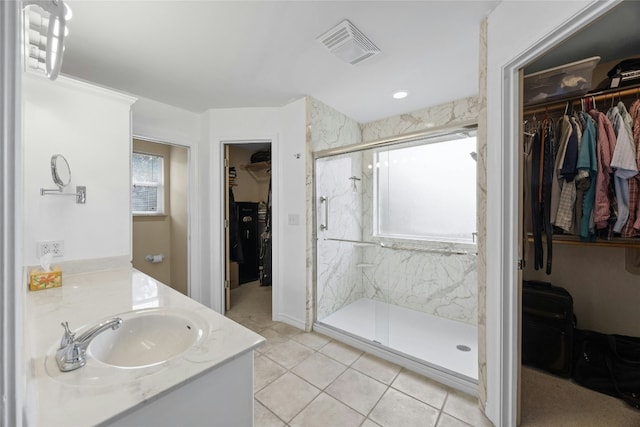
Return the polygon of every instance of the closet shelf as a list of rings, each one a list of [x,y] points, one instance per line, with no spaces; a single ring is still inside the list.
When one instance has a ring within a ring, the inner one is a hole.
[[[270,178],[271,166],[271,161],[265,161],[261,162],[252,163],[241,166],[241,168],[245,170],[257,181],[265,181]]]
[[[553,243],[565,245],[588,246],[608,247],[627,248],[640,248],[640,238],[614,238],[611,240],[597,240],[589,242],[581,241],[578,236],[566,235],[559,235],[553,234]],[[528,234],[527,238],[528,242],[533,242],[533,238],[532,234]]]
[[[551,101],[532,105],[524,107],[524,115],[542,113],[548,111],[564,109],[568,101],[573,102],[579,101],[580,99],[593,97],[597,103],[598,102],[636,95],[640,99],[640,84],[636,84],[621,88],[609,89],[601,91],[588,93],[583,95],[570,97],[564,99]]]
[[[271,166],[271,161],[264,161],[262,162],[250,163],[243,166],[245,170],[258,170],[269,169]]]

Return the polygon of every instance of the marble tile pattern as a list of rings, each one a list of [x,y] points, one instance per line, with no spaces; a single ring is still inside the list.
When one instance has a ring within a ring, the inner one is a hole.
[[[475,325],[477,321],[478,310],[477,283],[477,257],[473,253],[466,255],[434,253],[375,247],[367,247],[361,262],[371,266],[363,271],[364,296],[370,298],[388,302],[392,304]],[[369,141],[424,130],[433,127],[454,126],[461,123],[467,123],[478,118],[478,104],[475,98],[468,98],[404,115],[363,125],[363,141]],[[373,163],[373,155],[370,151],[363,154],[363,239],[374,241],[372,226],[374,222],[373,216],[374,194],[373,169],[366,166]],[[445,250],[456,249],[453,245],[441,244],[431,244],[435,250]]]
[[[487,105],[487,81],[486,77],[487,71],[487,34],[488,22],[486,17],[482,22],[480,27],[479,68],[478,124],[477,143],[478,147],[477,154],[477,217],[478,235],[477,248],[478,256],[477,265],[478,287],[478,318],[477,322],[478,332],[478,349],[479,399],[480,405],[484,410],[487,397],[487,390],[486,386],[487,376],[486,349],[486,291],[487,287],[486,278],[486,239],[487,233],[486,229],[487,211],[487,171],[486,167],[487,157],[487,115],[486,111]]]
[[[348,241],[362,241],[362,199],[360,189],[360,181],[353,181],[351,177],[359,177],[362,168],[361,156],[358,152],[318,159],[316,163],[316,198],[325,197],[325,202],[318,201],[318,222],[327,226],[325,230],[318,228],[317,255],[317,283],[323,285],[317,287],[317,314],[320,319],[363,296],[361,271],[358,266],[361,255],[359,247]]]
[[[392,137],[415,132],[428,130],[434,127],[453,126],[457,124],[473,122],[477,120],[479,111],[478,98],[474,96],[457,100],[405,114],[367,123],[362,125],[362,141],[367,142]]]
[[[307,217],[317,219],[317,231],[313,221],[307,221],[308,236],[318,236],[317,244],[312,237],[307,247],[307,262],[310,267],[318,259],[314,278],[313,269],[308,268],[307,293],[307,329],[313,323],[314,312],[321,318],[360,297],[361,293],[356,267],[358,256],[358,249],[349,244],[325,240],[327,238],[354,240],[361,240],[360,210],[361,206],[359,193],[351,191],[351,176],[358,175],[361,168],[359,157],[350,155],[313,163],[313,153],[327,149],[356,144],[361,141],[361,131],[358,123],[312,97],[307,97],[307,175],[306,179],[307,193]],[[329,229],[323,232],[318,228],[324,217],[324,207],[319,200],[321,196],[328,197]],[[313,284],[317,281],[328,286],[319,286],[314,290]],[[314,179],[313,169],[324,179]],[[313,303],[316,294],[317,305]]]
[[[325,241],[324,237],[362,241],[373,241],[373,170],[367,167],[372,163],[372,152],[359,152],[318,160],[315,166],[316,198],[327,193],[330,198],[330,229],[325,233],[318,231],[317,253],[310,247],[308,256],[316,256],[316,317],[320,319],[361,297],[377,299],[401,306],[476,325],[478,311],[477,272],[476,255],[456,255],[400,250],[371,246]],[[452,126],[477,120],[479,105],[475,96],[419,111],[366,124],[359,126],[340,113],[312,98],[308,101],[308,146],[311,152],[360,143],[356,130],[361,128],[361,141],[370,141],[438,127]],[[348,176],[359,177],[354,191]],[[308,186],[314,182],[309,165],[307,180]],[[325,212],[318,211],[319,224]],[[320,205],[317,199],[312,205],[319,209]],[[313,306],[312,301],[307,301],[307,307]],[[314,294],[311,288],[307,299]]]
[[[364,260],[370,267],[363,270],[363,284],[365,297],[412,309],[445,318],[475,325],[477,318],[477,275],[475,255],[464,255],[420,252],[411,250],[390,249],[378,247],[365,248]]]
[[[265,342],[264,338],[142,273],[129,267],[117,269],[71,275],[63,273],[63,287],[26,293],[25,344],[28,369],[27,388],[28,399],[26,411],[38,418],[30,420],[34,425],[98,425],[125,411],[133,410],[147,401],[170,391],[191,378],[203,374],[240,355],[252,351]],[[86,328],[115,315],[140,309],[172,310],[192,316],[203,333],[199,341],[181,355],[161,364],[135,369],[122,369],[103,364],[89,357],[85,366],[72,372],[61,373],[52,359],[63,332],[60,322],[68,321],[71,329],[75,331]]]
[[[361,265],[367,265],[362,270],[363,291],[362,296],[450,319],[476,325],[477,315],[477,298],[476,287],[477,279],[476,258],[474,254],[465,255],[419,252],[406,250],[385,248],[378,246],[367,246],[362,249]],[[373,169],[367,166],[374,164],[372,151],[368,150],[362,153],[363,160],[362,183],[362,240],[376,242],[381,240],[373,236],[374,176]],[[429,246],[439,251],[457,249],[451,244],[439,244],[433,243]]]
[[[327,149],[351,145],[356,144],[362,141],[362,133],[359,124],[345,115],[341,113],[312,97],[308,97],[308,121],[307,125],[308,133],[308,143],[313,152],[321,151]]]

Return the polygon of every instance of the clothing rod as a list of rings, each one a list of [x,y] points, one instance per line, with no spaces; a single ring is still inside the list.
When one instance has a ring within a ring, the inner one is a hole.
[[[580,101],[581,99],[594,98],[596,102],[614,98],[619,98],[636,95],[640,98],[640,86],[633,86],[635,87],[618,90],[613,90],[611,89],[589,94],[585,94],[581,96],[560,101],[557,100],[528,107],[523,108],[525,115],[541,113],[552,110],[565,109],[567,102],[575,103]]]

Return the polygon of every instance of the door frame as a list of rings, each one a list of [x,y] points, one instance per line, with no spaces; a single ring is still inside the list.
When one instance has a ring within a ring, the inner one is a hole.
[[[187,245],[188,249],[187,260],[187,296],[197,301],[200,301],[199,297],[201,293],[200,289],[200,285],[195,285],[194,277],[196,277],[197,266],[195,264],[193,256],[196,252],[199,242],[192,238],[196,216],[197,208],[195,204],[197,198],[194,195],[194,164],[193,159],[195,158],[192,152],[194,147],[187,144],[182,144],[144,136],[139,134],[132,134],[130,145],[130,153],[133,153],[133,140],[136,139],[159,144],[179,147],[187,150],[187,168],[188,172],[187,193],[187,206],[188,212],[187,219],[188,223],[187,228]],[[130,252],[133,257],[133,216],[131,219],[131,231]]]
[[[217,293],[219,304],[211,304],[215,310],[224,315],[226,311],[225,306],[226,255],[225,246],[225,198],[226,187],[225,148],[230,145],[263,144],[269,143],[271,152],[271,202],[272,206],[271,215],[272,269],[272,320],[278,320],[279,307],[278,303],[279,299],[279,244],[280,240],[279,229],[279,184],[278,161],[278,145],[276,136],[240,138],[219,138],[219,159],[217,166],[220,173],[220,195],[218,200],[212,200],[213,203],[218,203],[220,217],[217,225],[221,238],[219,242],[220,259],[212,264],[213,274],[213,294]],[[217,273],[214,271],[217,263],[221,267]]]
[[[518,144],[513,141],[520,141],[519,108],[520,89],[519,78],[520,70],[537,58],[619,4],[623,0],[612,0],[607,2],[593,1],[541,38],[533,40],[516,57],[501,65],[498,85],[492,86],[497,77],[488,77],[488,95],[494,99],[487,104],[487,141],[496,141],[487,145],[487,188],[492,190],[487,192],[487,253],[495,256],[487,262],[487,297],[486,301],[487,355],[487,415],[497,426],[516,426],[518,419],[518,397],[520,386],[519,370],[520,362],[519,320],[521,315],[521,309],[518,304],[520,293],[518,263],[518,250],[521,237],[518,223],[520,190],[518,186],[520,173]],[[486,74],[492,73],[490,67]]]
[[[23,189],[22,173],[23,169],[22,146],[22,87],[21,46],[20,42],[22,2],[0,2],[0,19],[3,36],[0,40],[0,82],[4,97],[0,102],[0,115],[2,123],[2,137],[0,141],[0,160],[3,166],[3,182],[0,191],[0,237],[3,241],[0,250],[0,311],[3,315],[0,327],[0,394],[3,398],[0,404],[0,425],[21,425],[29,419],[28,408],[25,408],[27,386],[25,377],[28,372],[28,363],[23,356],[24,307],[26,294],[26,286],[19,286],[23,281],[23,209],[22,205]]]

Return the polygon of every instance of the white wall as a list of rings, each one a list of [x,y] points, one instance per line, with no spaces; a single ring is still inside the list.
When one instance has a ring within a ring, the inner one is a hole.
[[[551,44],[560,41],[557,34],[567,21],[572,21],[590,5],[600,4],[596,8],[604,9],[616,2],[577,1],[555,1],[551,12],[549,2],[507,1],[500,3],[488,17],[487,64],[487,252],[487,392],[487,415],[496,425],[511,426],[516,424],[517,356],[517,272],[516,268],[518,231],[517,226],[517,203],[519,191],[516,171],[518,154],[513,142],[518,140],[517,105],[514,97],[505,97],[507,91],[517,94],[517,81],[514,74],[508,75],[511,64],[534,58]],[[542,47],[542,40],[546,40],[547,47]]]
[[[24,234],[23,261],[25,265],[37,264],[36,242],[43,240],[64,240],[65,255],[53,261],[63,261],[126,256],[130,259],[131,221],[129,213],[130,199],[129,191],[130,179],[130,106],[134,98],[62,77],[54,82],[39,76],[24,73],[23,82],[24,207]],[[57,153],[64,155],[70,164],[72,174],[71,183],[64,191],[75,192],[75,185],[87,186],[86,204],[76,204],[74,197],[40,196],[40,188],[57,188],[51,178],[50,157]]]
[[[188,210],[189,218],[189,296],[199,302],[208,305],[208,283],[202,273],[202,257],[203,241],[201,237],[208,228],[206,218],[202,216],[203,210],[207,207],[206,200],[207,192],[200,189],[206,189],[206,182],[199,177],[200,170],[206,171],[208,166],[201,159],[207,156],[199,150],[205,145],[200,143],[206,135],[203,131],[203,115],[195,113],[145,98],[139,98],[132,107],[132,129],[133,135],[142,139],[188,147],[189,151],[188,161],[189,177],[189,206]]]
[[[145,98],[140,98],[132,105],[132,125],[133,135],[137,136],[141,136],[158,141],[180,145],[191,146],[196,145],[200,139],[200,135],[199,131],[200,127],[201,114],[195,113],[176,107]]]
[[[306,262],[306,223],[313,220],[306,217],[305,151],[306,131],[306,99],[300,99],[281,108],[281,136],[279,143],[278,173],[279,199],[279,215],[277,220],[282,237],[279,243],[279,279],[282,286],[279,290],[278,313],[278,319],[301,328],[305,328],[306,304],[306,271],[307,267]],[[289,215],[296,215],[299,221],[298,225],[289,225]]]
[[[279,262],[274,267],[274,318],[301,328],[305,327],[305,249],[305,172],[304,167],[306,110],[303,98],[281,108],[249,108],[209,110],[207,116],[208,126],[203,132],[209,139],[201,146],[201,165],[202,169],[201,182],[209,198],[208,208],[202,210],[210,229],[206,236],[211,240],[203,245],[203,265],[203,276],[211,292],[207,305],[222,312],[223,254],[224,241],[221,228],[223,207],[221,190],[223,185],[222,144],[226,142],[243,141],[272,141],[273,258]],[[289,215],[299,215],[299,225],[288,225]],[[301,153],[301,159],[294,158],[294,153]]]

